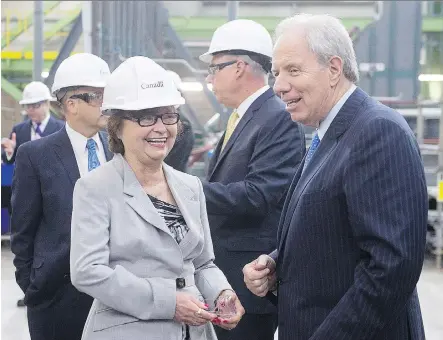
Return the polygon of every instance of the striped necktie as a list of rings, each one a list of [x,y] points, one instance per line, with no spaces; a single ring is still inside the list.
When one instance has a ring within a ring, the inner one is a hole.
[[[304,164],[303,171],[304,171],[307,165],[312,158],[314,154],[320,143],[320,140],[317,133],[312,140],[311,145],[306,156]]]
[[[237,120],[239,117],[238,113],[235,109],[231,114],[227,124],[227,126],[225,134],[223,143],[221,151],[222,150],[223,150],[232,134],[234,131],[236,126],[235,124]]]

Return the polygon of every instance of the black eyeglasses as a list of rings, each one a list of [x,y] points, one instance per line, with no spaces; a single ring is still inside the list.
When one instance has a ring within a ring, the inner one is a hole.
[[[42,102],[27,104],[25,104],[23,105],[25,109],[37,109],[41,107],[45,102],[46,101],[42,101]]]
[[[92,93],[87,93],[75,94],[69,97],[69,98],[76,99],[80,99],[89,104],[96,105],[94,106],[99,106],[102,104],[103,100],[103,93],[101,92],[90,92]]]
[[[208,66],[208,70],[209,74],[214,75],[216,72],[221,70],[226,67],[234,64],[237,63],[237,60],[233,60],[233,61],[224,62],[224,63],[215,64],[211,64]]]
[[[147,115],[143,117],[139,118],[128,116],[124,116],[123,119],[130,120],[138,123],[140,126],[145,127],[155,125],[160,118],[164,125],[174,125],[178,123],[180,116],[178,113],[163,113],[165,114],[157,115]]]

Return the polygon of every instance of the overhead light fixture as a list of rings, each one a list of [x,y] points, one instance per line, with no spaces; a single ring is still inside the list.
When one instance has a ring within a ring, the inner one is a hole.
[[[420,82],[436,82],[443,81],[443,74],[420,74],[418,78]]]

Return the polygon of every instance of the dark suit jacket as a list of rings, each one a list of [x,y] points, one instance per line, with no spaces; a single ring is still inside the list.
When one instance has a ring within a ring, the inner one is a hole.
[[[177,137],[176,141],[172,149],[165,159],[165,163],[182,172],[186,172],[187,168],[188,160],[192,151],[194,144],[194,133],[191,124],[189,120],[182,116],[181,117],[181,121],[183,129],[181,133]]]
[[[16,281],[25,294],[25,303],[30,306],[34,306],[46,300],[50,300],[61,285],[69,276],[70,271],[69,262],[72,201],[74,184],[80,176],[73,149],[65,128],[49,136],[21,145],[17,151],[15,168],[12,185],[11,250],[15,254],[14,263],[16,270]],[[112,155],[108,150],[107,135],[100,131],[100,136],[104,146],[107,160],[111,159]]]
[[[203,183],[215,253],[215,262],[224,273],[235,290],[248,313],[268,313],[275,312],[275,307],[265,299],[260,299],[249,292],[244,284],[242,270],[243,266],[261,254],[275,249],[277,230],[284,195],[305,152],[305,137],[301,125],[292,121],[290,115],[285,109],[285,104],[269,89],[254,101],[240,121],[221,154],[220,151],[224,136],[220,140],[209,167],[208,182]]]
[[[300,166],[287,197],[278,233],[278,249],[272,256],[277,260],[279,328],[279,340],[390,340],[425,339],[416,287],[423,265],[427,217],[427,191],[421,155],[414,135],[401,115],[369,97],[358,87],[336,116],[303,173]]]
[[[4,163],[10,164],[14,163],[16,154],[19,146],[31,140],[31,135],[32,121],[29,119],[25,121],[15,125],[13,128],[9,138],[11,138],[13,133],[16,133],[16,147],[13,156],[9,161],[6,156],[6,153],[2,149],[2,159]],[[58,131],[65,126],[65,122],[55,118],[51,116],[49,120],[47,125],[42,133],[42,137],[44,137],[54,133]]]

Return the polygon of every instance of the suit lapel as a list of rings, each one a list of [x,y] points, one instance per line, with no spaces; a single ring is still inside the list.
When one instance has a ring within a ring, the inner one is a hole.
[[[50,117],[48,121],[47,125],[41,135],[41,137],[47,136],[53,133],[57,132],[57,125],[54,118],[52,117]]]
[[[75,185],[76,181],[80,178],[80,174],[73,149],[65,128],[63,128],[56,133],[56,142],[54,145],[54,150],[64,167],[67,172],[70,179],[73,185]]]
[[[130,166],[121,155],[115,155],[113,160],[121,170],[123,177],[123,182],[125,201],[132,209],[148,223],[169,234],[169,230],[166,225],[164,220],[160,215],[143,189]]]
[[[298,180],[293,188],[293,193],[289,192],[290,197],[290,201],[288,205],[288,209],[281,227],[281,233],[279,230],[279,253],[284,243],[293,214],[303,192],[314,176],[321,168],[326,161],[333,153],[342,134],[348,129],[352,122],[359,113],[362,107],[362,102],[368,97],[361,89],[357,88],[345,103],[332,122],[311,159],[303,171],[304,159],[297,172]]]
[[[99,131],[99,136],[103,146],[105,154],[106,160],[109,161],[112,159],[114,154],[109,150],[108,137],[107,133],[102,131]]]
[[[164,165],[163,169],[170,189],[173,195],[178,207],[184,218],[189,229],[189,230],[179,245],[182,251],[183,257],[186,259],[192,252],[201,239],[200,235],[201,233],[201,223],[195,220],[196,216],[200,217],[200,205],[198,196],[191,188],[179,178],[178,178],[170,166]]]
[[[31,137],[32,121],[29,119],[26,124],[24,124],[22,129],[21,130],[21,134],[20,138],[22,139],[23,143],[30,141],[31,141]],[[17,135],[16,137],[18,137]]]
[[[222,137],[217,146],[217,149],[215,155],[219,155],[217,158],[215,165],[210,173],[209,179],[210,181],[215,171],[220,165],[232,147],[244,128],[245,128],[253,116],[255,111],[259,110],[264,102],[274,95],[273,89],[269,89],[256,99],[248,109],[244,115],[240,120],[233,133],[229,139],[224,149],[220,152],[225,133]]]

